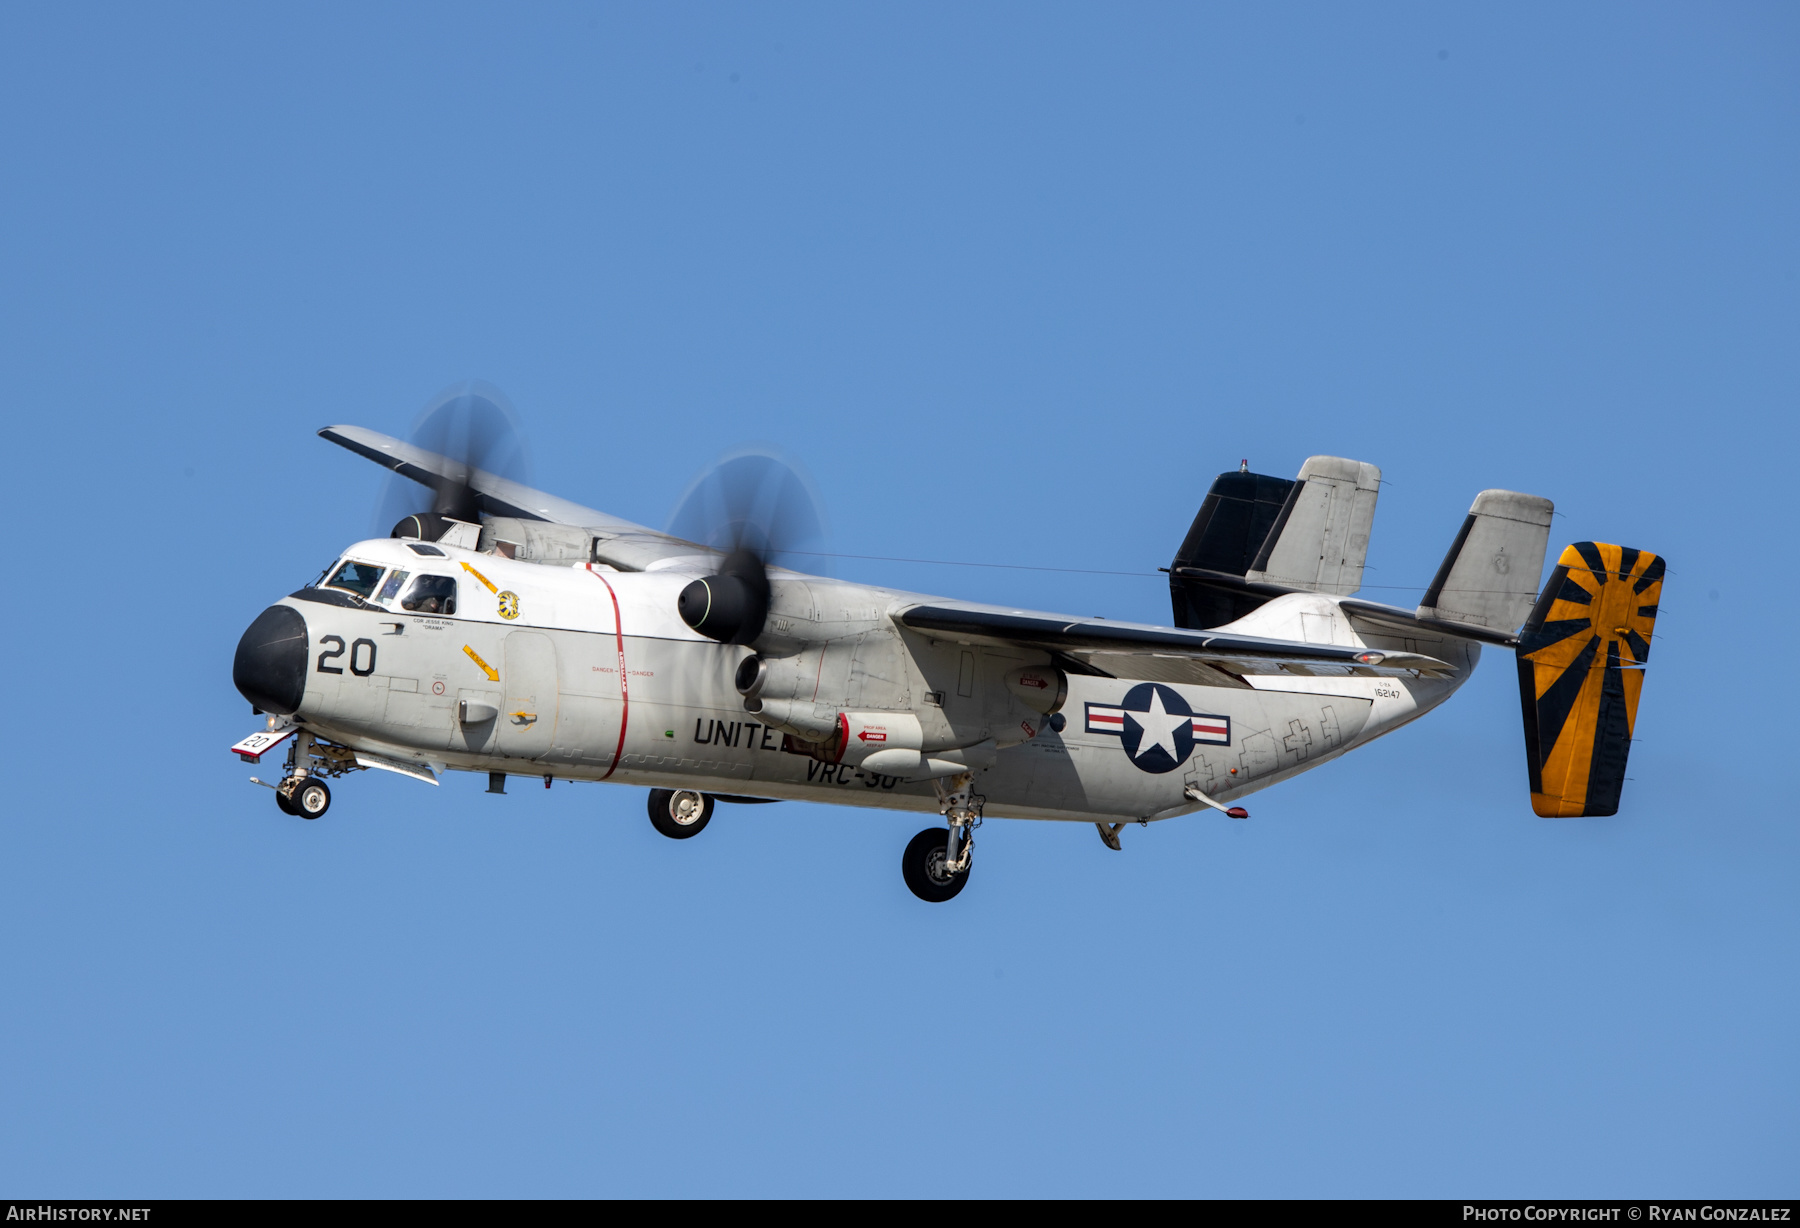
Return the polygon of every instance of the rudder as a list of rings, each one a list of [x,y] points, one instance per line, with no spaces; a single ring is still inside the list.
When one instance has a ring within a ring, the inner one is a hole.
[[[1533,811],[1541,817],[1609,816],[1617,813],[1665,568],[1662,557],[1619,545],[1583,542],[1566,547],[1523,627],[1516,652]]]

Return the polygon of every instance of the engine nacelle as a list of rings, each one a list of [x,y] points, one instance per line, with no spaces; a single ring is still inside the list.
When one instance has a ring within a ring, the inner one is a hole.
[[[765,726],[777,729],[810,743],[822,743],[835,736],[838,730],[838,714],[807,701],[750,698],[744,705],[746,710],[758,716]]]
[[[749,644],[761,635],[769,613],[771,592],[764,563],[749,551],[735,551],[725,558],[719,572],[691,582],[678,594],[677,613],[690,628],[721,643],[732,644]]]
[[[830,718],[812,704],[778,700],[752,702],[761,704],[759,712],[765,725],[778,728],[798,739],[801,744],[785,747],[824,762],[855,767],[867,763],[886,774],[903,774],[893,770],[897,766],[910,771],[919,769],[926,761],[920,749],[925,739],[920,719],[912,712],[839,712]]]
[[[877,752],[897,751],[916,756],[923,742],[923,731],[918,717],[911,712],[846,712],[839,715],[838,738],[840,743],[839,762],[858,766]]]
[[[820,645],[810,652],[781,657],[767,657],[760,654],[746,658],[739,666],[734,679],[735,688],[746,698],[746,711],[759,711],[751,703],[805,698],[808,708],[817,694],[822,667],[821,654],[848,651],[847,647]],[[834,718],[845,697],[841,695],[816,697],[822,700],[836,699],[837,703],[829,705]]]

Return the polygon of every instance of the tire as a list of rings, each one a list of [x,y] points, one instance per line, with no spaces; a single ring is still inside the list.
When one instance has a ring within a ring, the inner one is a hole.
[[[322,780],[309,778],[294,789],[291,801],[292,812],[305,819],[311,820],[321,817],[329,807],[331,799],[329,789]]]
[[[278,808],[285,814],[292,816],[298,813],[293,807],[288,797],[278,787],[275,792],[275,798]]]
[[[686,839],[698,834],[709,822],[714,810],[714,800],[711,796],[691,790],[651,789],[648,800],[649,818],[658,832],[672,839]]]
[[[903,877],[909,890],[920,899],[932,903],[945,902],[958,895],[968,881],[969,869],[947,877],[940,871],[947,852],[948,830],[943,828],[932,828],[920,832],[909,842],[903,855],[902,866]]]

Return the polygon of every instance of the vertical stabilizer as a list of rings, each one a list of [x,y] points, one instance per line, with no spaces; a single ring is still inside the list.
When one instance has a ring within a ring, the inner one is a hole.
[[[1418,617],[1476,625],[1505,633],[1514,631],[1532,608],[1543,563],[1553,509],[1551,500],[1511,491],[1487,490],[1479,494],[1418,608]]]
[[[1516,651],[1533,810],[1541,817],[1609,816],[1617,812],[1665,568],[1661,557],[1619,545],[1585,542],[1566,547],[1525,624]]]
[[[1337,457],[1313,456],[1305,462],[1257,556],[1246,574],[1248,580],[1340,596],[1352,595],[1361,585],[1380,482],[1380,470],[1374,465]]]

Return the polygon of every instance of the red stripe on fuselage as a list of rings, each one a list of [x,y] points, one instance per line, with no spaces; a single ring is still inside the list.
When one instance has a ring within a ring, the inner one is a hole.
[[[606,780],[614,773],[620,761],[627,734],[629,710],[628,675],[623,637],[622,617],[616,593],[608,581],[589,564],[586,569],[606,586],[612,601],[615,617],[615,630],[622,709],[620,734],[612,763],[601,779]]]

